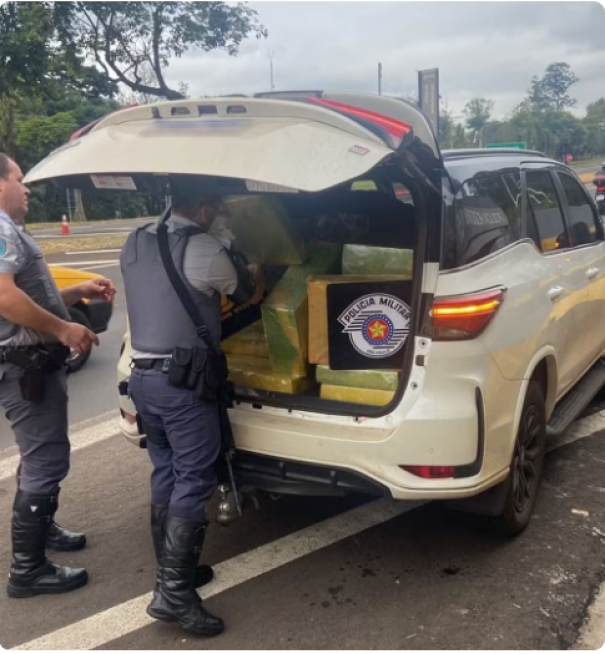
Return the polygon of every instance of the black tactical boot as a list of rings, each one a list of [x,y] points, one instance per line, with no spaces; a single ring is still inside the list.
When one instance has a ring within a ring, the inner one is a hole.
[[[147,609],[148,614],[155,619],[177,623],[185,629],[199,635],[211,636],[220,634],[224,629],[224,624],[221,619],[214,616],[204,609],[202,602],[195,590],[195,573],[205,535],[206,524],[174,517],[167,517],[165,525],[165,539],[161,554],[161,563],[159,567],[159,588],[152,603]]]
[[[53,519],[50,525],[46,541],[46,547],[56,551],[75,551],[83,549],[86,544],[86,537],[84,533],[76,532],[72,532],[59,526]]]
[[[84,533],[76,532],[72,532],[59,526],[55,521],[53,515],[51,521],[46,541],[46,545],[47,549],[51,549],[57,551],[63,551],[67,552],[80,550],[84,548],[86,544],[86,537]],[[57,493],[56,503],[58,508],[58,495]]]
[[[55,594],[67,592],[84,586],[88,580],[87,572],[80,568],[76,569],[57,565],[47,560],[45,556],[46,543],[53,516],[57,509],[57,496],[43,496],[19,490],[14,501],[12,524],[13,561],[11,565],[7,587],[7,594],[13,598],[23,598],[41,594]]]
[[[151,529],[153,541],[157,564],[156,579],[153,598],[147,609],[148,614],[157,619],[163,619],[160,607],[160,603],[158,594],[160,583],[161,567],[161,558],[164,546],[165,536],[165,527],[168,511],[168,505],[151,505]],[[194,578],[194,587],[198,588],[211,582],[214,576],[213,570],[209,565],[201,564],[196,567]]]

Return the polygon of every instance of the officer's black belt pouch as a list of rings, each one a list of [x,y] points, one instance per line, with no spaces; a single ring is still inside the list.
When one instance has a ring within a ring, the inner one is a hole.
[[[168,384],[174,387],[181,388],[188,388],[190,374],[191,370],[192,352],[192,348],[187,348],[175,347],[173,351],[168,374]]]
[[[195,391],[196,397],[209,401],[215,401],[221,383],[224,364],[222,360],[204,348],[195,347],[191,348],[174,347],[168,375],[168,382],[171,386]]]
[[[220,385],[220,368],[221,362],[216,356],[205,351],[207,355],[207,362],[202,373],[199,377],[196,389],[196,396],[204,400],[212,402],[217,400],[217,396]]]

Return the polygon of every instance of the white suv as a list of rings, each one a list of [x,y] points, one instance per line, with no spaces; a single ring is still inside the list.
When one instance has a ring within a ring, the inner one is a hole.
[[[359,492],[402,499],[455,500],[459,508],[485,514],[506,533],[517,534],[528,524],[539,486],[547,437],[566,428],[605,383],[605,368],[599,361],[605,347],[605,241],[594,202],[570,169],[537,153],[506,150],[470,150],[441,153],[426,117],[413,106],[391,98],[346,93],[312,92],[182,101],[126,110],[109,116],[33,169],[26,183],[53,178],[70,186],[104,186],[153,191],[175,174],[199,175],[199,184],[228,195],[267,195],[279,199],[306,231],[315,234],[318,214],[366,216],[366,243],[413,249],[414,261],[409,296],[401,300],[410,312],[400,356],[398,388],[381,407],[322,398],[315,386],[294,394],[239,388],[230,414],[237,448],[234,471],[241,486],[285,493],[332,495]],[[130,441],[142,443],[143,431],[129,397],[120,396],[120,428]],[[118,368],[119,382],[130,375],[130,339],[127,333]],[[343,228],[336,236],[346,246],[350,233]]]

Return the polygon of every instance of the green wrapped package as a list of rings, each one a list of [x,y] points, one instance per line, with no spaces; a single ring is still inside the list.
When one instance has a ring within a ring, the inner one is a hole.
[[[309,390],[313,384],[313,380],[305,377],[298,377],[276,372],[272,370],[270,362],[266,359],[248,356],[227,354],[227,359],[229,371],[229,378],[235,386],[246,388],[290,394],[302,394]]]
[[[339,386],[370,389],[374,389],[388,391],[396,391],[398,386],[399,376],[398,372],[393,370],[368,370],[340,371],[332,370],[327,366],[319,365],[316,370],[316,378],[317,382],[334,386]]]
[[[304,240],[294,225],[280,200],[269,196],[243,196],[229,198],[226,203],[230,215],[226,218],[224,226],[218,225],[210,231],[215,235],[232,238],[234,248],[244,253],[251,263],[270,265],[300,265],[306,260],[306,249]]]
[[[385,274],[407,275],[411,280],[413,268],[413,251],[406,249],[390,248],[348,244],[343,247],[342,270],[343,275],[356,274],[364,275]]]
[[[220,343],[225,354],[244,355],[267,359],[269,355],[268,348],[263,326],[262,320],[260,320]]]
[[[308,337],[309,327],[307,285],[307,278],[311,275],[335,273],[339,271],[342,252],[342,245],[326,243],[315,243],[309,247],[309,258],[305,264],[297,266],[290,266],[286,272],[263,303],[261,308],[264,328],[269,350],[269,356],[274,371],[296,376],[305,376],[308,371]]]

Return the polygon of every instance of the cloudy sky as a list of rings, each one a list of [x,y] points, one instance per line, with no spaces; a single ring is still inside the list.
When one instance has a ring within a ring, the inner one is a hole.
[[[275,89],[324,88],[375,92],[377,88],[377,62],[383,63],[383,93],[408,96],[417,92],[417,70],[438,67],[440,72],[442,100],[459,116],[467,101],[474,97],[486,97],[495,101],[495,115],[505,117],[524,96],[533,75],[541,75],[550,62],[567,61],[581,80],[571,91],[578,102],[576,112],[582,116],[587,103],[605,95],[605,7],[597,2],[484,2],[250,2],[271,34],[267,40],[250,39],[242,44],[239,56],[230,57],[223,53],[191,53],[171,63],[167,78],[174,84],[181,80],[188,83],[191,97],[239,92],[247,94],[270,89],[269,52],[273,54]]]

